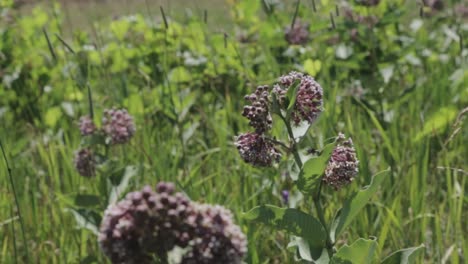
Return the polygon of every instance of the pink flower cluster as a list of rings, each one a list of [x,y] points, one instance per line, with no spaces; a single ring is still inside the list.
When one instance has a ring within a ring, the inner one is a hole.
[[[241,262],[247,250],[247,239],[238,226],[233,223],[231,212],[223,207],[195,203],[191,201],[183,194],[175,191],[174,184],[162,182],[157,185],[155,192],[148,185],[140,191],[129,193],[126,198],[114,205],[109,206],[105,213],[100,229],[99,240],[100,247],[113,263],[151,263],[155,256],[164,259],[168,252],[177,247],[183,248],[186,252],[183,256],[181,263],[229,263],[236,264]]]
[[[335,148],[329,161],[323,178],[324,183],[336,189],[338,189],[345,185],[351,183],[358,172],[358,167],[359,161],[357,158],[354,146],[351,138],[345,140],[344,135],[340,133],[338,137],[339,144]]]
[[[110,109],[104,110],[104,115],[102,119],[102,128],[106,135],[110,137],[112,144],[120,144],[128,142],[134,134],[136,130],[133,119],[125,109],[114,109]]]

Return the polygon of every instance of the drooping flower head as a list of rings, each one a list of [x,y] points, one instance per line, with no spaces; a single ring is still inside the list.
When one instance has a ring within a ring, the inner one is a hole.
[[[290,26],[286,27],[285,29],[285,33],[284,35],[286,40],[289,44],[298,45],[302,45],[307,43],[309,39],[309,24],[301,21],[297,19],[292,27]]]
[[[240,264],[247,251],[247,241],[245,236],[237,225],[233,224],[233,216],[231,212],[225,208],[218,205],[196,204],[195,209],[187,219],[188,224],[193,227],[195,240],[190,241],[190,250],[184,256],[181,263],[186,264],[213,264],[217,263],[236,264]]]
[[[271,166],[275,162],[279,162],[281,157],[281,153],[275,148],[274,144],[266,139],[263,134],[253,133],[246,133],[238,136],[235,140],[235,144],[241,156],[245,162],[249,163],[254,166],[265,167]]]
[[[87,148],[83,148],[85,149],[81,149],[75,153],[74,164],[74,165],[76,169],[80,175],[86,177],[90,177],[95,176],[96,163],[95,158],[92,151]]]
[[[134,192],[127,194],[126,198],[114,205],[112,205],[105,211],[98,238],[100,246],[103,251],[110,259],[114,263],[151,263],[150,260],[155,256],[160,256],[177,246],[183,247],[187,246],[191,238],[191,234],[184,222],[190,211],[193,210],[191,203],[187,197],[181,193],[174,193],[174,184],[163,182],[158,184],[155,192],[148,186],[144,187],[142,191]]]
[[[96,130],[96,126],[93,121],[89,116],[84,116],[80,118],[79,124],[79,128],[82,136],[85,136],[93,134]]]
[[[325,171],[323,179],[324,183],[336,189],[338,189],[345,185],[351,183],[358,172],[358,167],[359,161],[357,158],[354,146],[351,138],[345,140],[344,135],[340,133],[337,140],[339,141],[338,145],[334,149]]]
[[[128,112],[124,109],[117,109],[113,108],[104,110],[104,114],[102,120],[102,128],[106,135],[110,137],[112,144],[120,144],[128,142],[134,134],[136,130],[133,119]]]
[[[269,98],[268,86],[258,86],[254,93],[245,96],[245,99],[252,104],[244,107],[242,115],[250,120],[249,125],[255,128],[257,133],[263,133],[271,129],[272,125],[272,119],[271,115],[269,111]]]
[[[316,82],[313,77],[297,72],[292,71],[292,72],[279,78],[279,84],[274,86],[273,91],[276,95],[282,108],[287,109],[286,95],[289,89],[293,89],[292,85],[298,81],[299,87],[297,91],[294,109],[291,115],[293,123],[297,126],[302,122],[305,121],[311,124],[315,121],[323,110],[323,90],[319,83]]]

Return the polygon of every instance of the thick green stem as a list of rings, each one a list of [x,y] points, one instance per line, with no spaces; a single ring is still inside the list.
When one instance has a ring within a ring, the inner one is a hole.
[[[333,244],[330,238],[329,231],[326,223],[322,206],[320,202],[321,192],[322,183],[320,183],[318,187],[317,194],[313,199],[319,220],[324,228],[327,235],[326,247],[330,258],[333,254]]]

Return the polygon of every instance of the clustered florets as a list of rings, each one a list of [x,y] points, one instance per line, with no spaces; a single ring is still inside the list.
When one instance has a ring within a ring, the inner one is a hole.
[[[136,131],[133,119],[125,109],[114,109],[110,109],[104,110],[104,115],[102,119],[102,129],[111,139],[111,144],[120,144],[125,143],[130,140],[130,139]]]
[[[249,125],[256,129],[256,133],[263,133],[271,129],[272,125],[272,119],[271,115],[269,111],[269,97],[268,86],[258,86],[255,91],[255,92],[249,95],[244,98],[252,104],[245,106],[242,115],[250,120]]]
[[[289,25],[285,30],[285,34],[284,35],[286,40],[289,44],[298,45],[302,45],[307,43],[309,39],[309,24],[298,20],[296,20],[291,28]]]
[[[79,123],[79,129],[82,136],[91,136],[96,134],[103,135],[107,138],[106,144],[122,144],[129,141],[136,131],[133,119],[125,109],[118,110],[114,108],[104,110],[104,115],[102,119],[102,128],[98,130],[91,117],[87,116],[81,117]],[[96,159],[91,149],[87,148],[81,150],[76,153],[74,163],[76,168],[80,175],[88,177],[95,175]]]
[[[315,121],[323,110],[323,88],[313,79],[315,78],[294,71],[285,76],[280,77],[280,83],[273,88],[273,91],[276,95],[282,108],[287,108],[286,102],[285,98],[288,90],[293,88],[292,86],[297,80],[299,87],[297,91],[295,104],[291,116],[293,121],[296,126],[305,121],[311,124]]]
[[[81,149],[75,153],[74,164],[75,167],[80,175],[86,177],[91,177],[95,175],[96,164],[95,159],[93,153],[90,149],[86,148],[82,149]]]
[[[177,247],[187,249],[180,263],[219,263],[223,262],[236,264],[240,263],[246,252],[246,239],[240,228],[232,222],[232,213],[220,206],[203,205],[192,202],[182,193],[175,193],[173,183],[158,183],[155,192],[148,185],[141,191],[129,193],[122,201],[109,207],[105,212],[99,235],[99,244],[106,255],[111,259],[112,263],[151,263],[154,258],[164,259],[168,252]]]
[[[357,158],[354,146],[351,137],[346,141],[344,135],[340,133],[338,137],[339,144],[334,149],[325,171],[324,175],[323,180],[327,185],[331,186],[336,189],[338,189],[345,185],[351,183],[358,172],[358,167],[359,161]]]
[[[194,231],[196,239],[193,239],[189,244],[192,250],[185,254],[181,263],[188,264],[202,264],[221,263],[232,264],[241,263],[243,257],[247,251],[247,242],[245,236],[237,225],[234,224],[232,220],[233,216],[231,212],[223,207],[218,205],[213,206],[204,204],[196,204],[195,209],[187,219],[187,221]]]
[[[88,116],[84,116],[80,118],[79,127],[80,131],[82,136],[85,136],[93,134],[95,131],[96,133],[96,127],[94,123],[90,117]]]
[[[273,143],[269,141],[264,135],[256,133],[246,133],[239,135],[236,139],[235,144],[240,154],[244,161],[253,165],[262,167],[271,166],[275,162],[279,162],[281,157],[281,153],[276,149]]]
[[[235,138],[235,144],[240,154],[244,161],[255,166],[272,166],[274,162],[278,162],[281,158],[281,154],[275,147],[276,141],[270,139],[266,134],[272,127],[273,121],[270,111],[276,103],[281,111],[287,111],[290,102],[287,99],[289,89],[294,89],[293,84],[299,85],[291,114],[291,121],[296,127],[303,122],[313,123],[322,111],[323,100],[322,102],[323,91],[320,85],[311,77],[298,72],[293,71],[288,74],[280,77],[278,84],[274,85],[273,89],[270,91],[268,86],[258,86],[254,93],[245,96],[245,99],[250,102],[250,105],[245,106],[242,115],[250,120],[249,125],[255,129],[255,132],[245,133]]]

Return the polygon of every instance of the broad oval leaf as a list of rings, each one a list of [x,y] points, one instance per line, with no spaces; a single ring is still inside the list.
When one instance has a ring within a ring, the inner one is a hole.
[[[298,258],[315,264],[329,264],[330,260],[327,249],[325,248],[310,248],[309,243],[306,239],[300,237],[292,236],[292,241],[288,244],[288,248],[295,248],[296,252]]]
[[[419,245],[421,246],[409,248],[399,250],[393,253],[386,258],[380,263],[382,264],[409,264],[413,263],[417,260],[417,256],[422,252],[425,247],[424,244]]]
[[[337,143],[336,141],[329,144],[324,147],[320,156],[312,158],[305,162],[299,176],[297,183],[299,190],[305,194],[309,194],[315,191],[325,170],[329,160],[335,147]]]
[[[374,263],[374,257],[376,250],[377,246],[377,242],[374,240],[369,240],[360,238],[352,244],[350,246],[346,245],[342,246],[332,258],[330,262],[332,264],[370,264]]]
[[[273,227],[279,230],[283,230],[300,237],[307,239],[310,247],[317,248],[323,248],[325,244],[327,235],[323,226],[317,219],[310,215],[297,209],[291,208],[282,208],[271,205],[263,205],[254,208],[243,214],[243,217],[248,220],[260,222]]]
[[[378,187],[384,179],[384,175],[390,170],[388,169],[383,171],[376,174],[372,179],[371,183],[356,193],[349,199],[345,202],[344,206],[340,209],[336,216],[331,228],[330,235],[333,243],[341,233],[351,222],[354,218],[359,212],[366,204],[373,195],[378,189]]]

